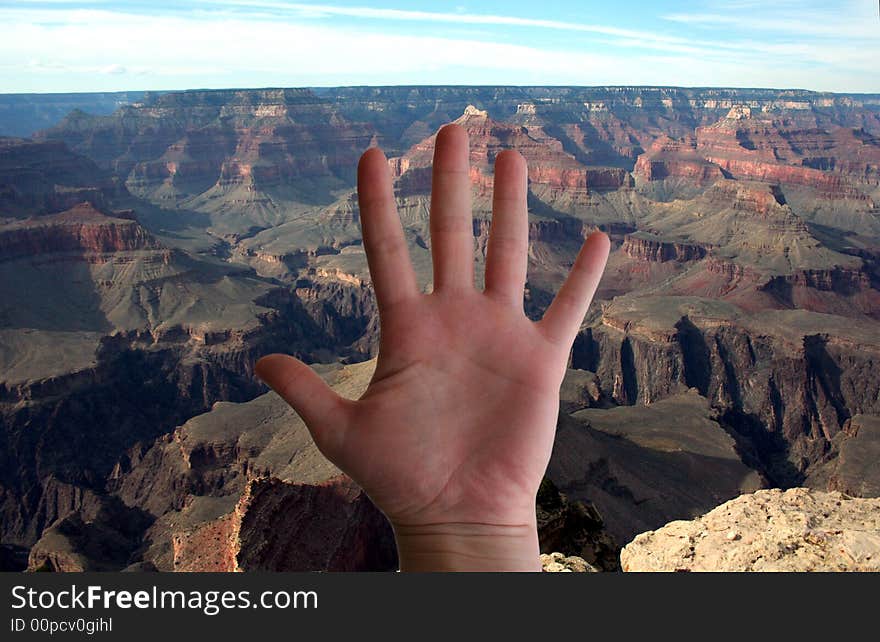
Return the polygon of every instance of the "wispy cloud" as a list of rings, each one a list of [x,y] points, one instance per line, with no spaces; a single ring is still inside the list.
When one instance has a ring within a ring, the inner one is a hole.
[[[447,12],[437,12],[365,7],[340,6],[321,4],[311,4],[280,2],[271,0],[195,0],[202,5],[246,8],[244,7],[292,11],[304,16],[316,18],[321,17],[340,16],[388,21],[426,22],[521,27],[591,33],[641,39],[649,41],[686,43],[686,39],[652,32],[638,31],[610,26],[602,25],[510,16],[471,13],[463,11]]]
[[[719,27],[735,26],[739,28],[790,35],[795,34],[799,37],[809,36],[816,37],[874,39],[878,37],[879,25],[869,22],[835,19],[830,21],[825,18],[805,19],[786,19],[752,18],[719,14],[671,14],[665,17],[668,21]]]
[[[202,7],[217,7],[241,9],[257,9],[287,12],[302,18],[311,19],[342,17],[365,19],[380,22],[408,22],[524,28],[530,30],[558,31],[606,36],[614,38],[603,42],[633,48],[690,54],[709,55],[724,50],[743,49],[740,43],[715,40],[699,40],[655,31],[635,30],[606,25],[586,23],[490,14],[477,14],[464,11],[440,12],[379,8],[363,6],[359,7],[286,2],[275,0],[195,0]],[[237,13],[241,17],[247,17],[245,13]],[[255,14],[260,18],[264,14]]]
[[[800,1],[754,2],[750,0],[723,2],[712,6],[713,11],[701,12],[673,12],[662,17],[669,22],[713,28],[733,28],[749,31],[754,31],[802,40],[810,38],[829,38],[842,42],[848,39],[856,39],[880,42],[880,17],[877,3],[872,0],[850,0],[832,3],[824,2],[818,4]]]

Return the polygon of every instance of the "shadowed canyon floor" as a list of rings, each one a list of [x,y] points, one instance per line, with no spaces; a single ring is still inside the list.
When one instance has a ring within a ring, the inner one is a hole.
[[[85,98],[17,96],[0,115],[2,130],[25,136],[37,121],[46,125],[30,138],[0,138],[0,560],[5,567],[52,569],[222,570],[391,569],[396,562],[389,527],[365,495],[318,454],[299,418],[252,376],[255,359],[278,350],[307,359],[344,394],[357,395],[369,379],[380,330],[360,234],[354,181],[358,154],[376,143],[389,155],[397,203],[421,287],[431,289],[429,213],[433,133],[444,122],[457,121],[470,133],[477,284],[481,283],[491,212],[492,167],[498,151],[516,147],[529,161],[529,278],[523,304],[528,315],[539,317],[567,272],[584,237],[598,227],[613,238],[607,273],[575,345],[562,393],[556,445],[539,502],[542,552],[580,557],[599,569],[616,569],[618,550],[638,534],[676,519],[694,519],[746,491],[804,486],[867,497],[880,495],[880,469],[875,465],[880,421],[880,97],[781,90],[638,88],[364,87],[207,91],[99,96],[91,114]]]

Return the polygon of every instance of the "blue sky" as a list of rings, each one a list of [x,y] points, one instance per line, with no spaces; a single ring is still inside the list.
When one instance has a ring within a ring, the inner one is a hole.
[[[3,36],[0,40],[0,93],[244,87],[414,84],[678,85],[687,86],[789,87],[836,91],[880,92],[880,20],[877,0],[812,1],[776,0],[577,1],[527,0],[487,1],[326,0],[321,2],[274,0],[117,1],[29,0],[0,3]]]

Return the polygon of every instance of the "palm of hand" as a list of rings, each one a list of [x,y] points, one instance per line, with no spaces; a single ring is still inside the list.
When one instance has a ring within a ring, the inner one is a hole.
[[[431,223],[434,293],[422,294],[417,288],[396,210],[387,163],[379,150],[367,151],[359,167],[358,187],[364,243],[378,300],[382,332],[377,369],[365,394],[357,401],[340,399],[310,368],[289,356],[271,355],[258,362],[258,373],[301,414],[321,451],[362,486],[395,526],[454,524],[522,525],[534,522],[535,495],[550,456],[558,410],[558,395],[570,347],[600,278],[608,250],[608,238],[597,232],[586,241],[567,281],[541,321],[534,323],[523,314],[522,297],[526,274],[528,235],[525,161],[516,152],[504,152],[496,158],[493,216],[486,267],[486,291],[473,288],[473,247],[466,133],[459,127],[447,126],[438,133],[434,160]]]
[[[364,488],[395,524],[452,522],[523,523],[534,511],[534,496],[550,455],[558,406],[558,391],[564,369],[546,359],[553,346],[548,344],[523,314],[475,292],[450,297],[432,293],[402,312],[396,322],[406,334],[405,342],[383,344],[374,379],[354,410],[354,425],[341,436],[345,443],[332,445],[328,454]]]

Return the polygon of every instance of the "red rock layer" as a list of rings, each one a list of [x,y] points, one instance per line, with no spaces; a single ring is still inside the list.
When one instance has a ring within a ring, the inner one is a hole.
[[[676,242],[663,241],[659,239],[650,238],[645,235],[625,235],[621,250],[627,255],[634,259],[652,262],[665,262],[670,261],[683,262],[699,260],[706,256],[706,249],[698,245]]]
[[[663,136],[653,143],[650,149],[638,157],[633,173],[636,177],[646,181],[664,180],[670,178],[683,178],[701,186],[710,184],[724,177],[720,168],[702,157],[696,152],[696,143],[691,139],[674,140],[668,137]]]
[[[810,269],[798,271],[792,274],[781,277],[774,277],[765,287],[770,290],[777,283],[783,282],[790,286],[810,288],[822,291],[828,291],[842,293],[847,293],[860,290],[866,290],[871,288],[871,279],[864,271],[837,267],[825,270]]]
[[[767,185],[760,183],[752,183],[733,180],[719,180],[706,193],[705,197],[708,202],[722,207],[728,206],[756,216],[762,219],[778,218],[785,223],[787,230],[792,226],[801,231],[808,231],[802,220],[787,210],[783,210],[780,206],[785,205],[785,198],[780,188],[776,185]]]
[[[790,274],[770,276],[760,270],[729,260],[708,254],[700,268],[677,280],[664,290],[664,294],[703,296],[730,302],[747,311],[798,309],[847,317],[877,317],[880,312],[880,294],[873,288],[870,275],[863,270],[840,267],[794,271]]]
[[[711,125],[697,128],[695,138],[671,139],[665,136],[658,138],[636,163],[634,175],[644,181],[664,180],[668,178],[683,178],[698,186],[705,186],[725,176],[734,178],[810,187],[830,198],[871,202],[864,189],[880,184],[880,140],[865,131],[820,122],[812,113],[774,118],[757,114],[746,106],[732,108],[727,117]]]
[[[364,569],[395,568],[396,558],[391,530],[384,517],[372,504],[360,488],[347,477],[341,475],[321,484],[293,484],[274,479],[261,479],[250,481],[233,512],[188,531],[175,534],[172,539],[175,571],[355,571]]]
[[[489,196],[492,189],[492,166],[498,153],[506,149],[517,149],[528,162],[530,183],[546,186],[554,190],[570,192],[586,192],[592,189],[616,189],[629,183],[629,174],[621,168],[587,168],[565,151],[560,141],[546,134],[539,128],[529,129],[520,125],[499,122],[489,118],[488,113],[469,106],[457,121],[468,133],[470,142],[471,179],[478,195]],[[430,186],[430,169],[434,146],[434,135],[417,144],[401,157],[388,160],[393,175],[397,180],[397,191],[402,196],[426,192]]]
[[[865,133],[837,126],[819,127],[808,118],[771,118],[754,116],[748,111],[732,112],[728,117],[713,125],[696,129],[696,151],[707,160],[716,164],[730,175],[740,178],[809,186],[831,195],[846,198],[858,198],[860,193],[853,184],[877,185],[880,181],[880,141]]]
[[[104,215],[89,203],[83,203],[62,213],[14,222],[0,227],[0,260],[62,252],[106,253],[159,248],[159,244],[149,233],[134,220]]]

